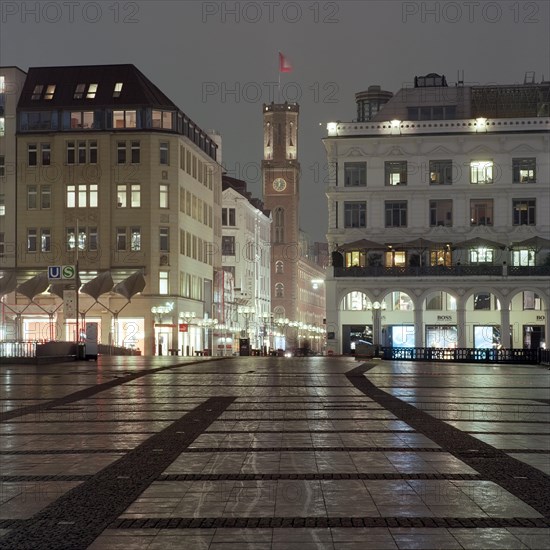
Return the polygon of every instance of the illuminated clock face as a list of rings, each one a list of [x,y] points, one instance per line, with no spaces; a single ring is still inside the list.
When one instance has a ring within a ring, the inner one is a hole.
[[[276,191],[280,192],[286,189],[287,183],[283,178],[276,178],[273,182],[273,187]]]

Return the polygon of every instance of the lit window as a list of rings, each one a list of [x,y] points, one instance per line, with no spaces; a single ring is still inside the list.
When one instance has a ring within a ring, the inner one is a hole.
[[[160,184],[159,195],[159,207],[162,208],[168,208],[169,206],[169,186],[166,184]]]
[[[71,111],[70,116],[70,129],[94,129],[94,111]]]
[[[494,164],[492,160],[481,160],[479,161],[473,161],[470,163],[471,173],[471,184],[493,184],[493,168]]]
[[[5,93],[5,78],[4,76],[0,76],[0,93]]]
[[[4,136],[5,134],[5,119],[2,115],[2,117],[0,117],[0,136]]]
[[[385,184],[388,186],[407,185],[407,161],[385,161]]]
[[[513,158],[513,183],[531,183],[536,182],[536,158]]]
[[[131,238],[130,247],[132,251],[140,251],[141,249],[141,231],[140,227],[132,227],[130,228],[130,232]]]
[[[481,248],[471,249],[470,252],[470,264],[480,264],[487,263],[492,264],[494,255],[494,250],[490,248],[479,247]]]
[[[121,82],[116,82],[115,85],[113,93],[113,97],[116,98],[120,97],[122,91],[123,85],[123,83]]]
[[[93,84],[89,84],[88,89],[86,96],[87,99],[94,99],[96,96],[98,85],[97,83],[91,83]]]
[[[444,226],[448,227],[452,227],[452,210],[453,200],[431,200],[429,203],[429,218],[430,227]]]
[[[168,295],[169,293],[169,273],[166,271],[160,271],[159,274],[159,294],[164,295]]]
[[[130,204],[132,208],[139,208],[141,205],[141,188],[140,184],[132,184],[131,187],[131,199]]]
[[[5,201],[5,196],[2,192],[2,194],[0,194],[0,216],[5,216],[6,212]]]
[[[531,249],[519,249],[517,250],[513,250],[512,259],[513,266],[535,266],[535,250]]]
[[[126,208],[127,206],[127,185],[125,184],[121,184],[117,185],[117,207],[120,208]]]
[[[541,310],[541,300],[539,296],[535,292],[531,291],[523,291],[523,310]]]
[[[67,208],[75,208],[76,206],[76,186],[74,185],[68,185],[67,188],[66,198],[67,204]]]
[[[137,118],[135,110],[130,110],[126,111],[122,110],[123,111],[113,111],[113,128],[117,129],[120,128],[136,128],[137,124]]]
[[[41,251],[43,252],[47,252],[51,251],[51,233],[50,229],[41,229]]]
[[[45,100],[52,100],[54,96],[56,87],[56,85],[48,85],[45,92],[44,97]]]
[[[386,264],[385,262],[386,267],[406,267],[406,252],[404,251],[392,250],[385,253],[386,259],[385,258]]]
[[[93,208],[97,208],[98,206],[98,185],[96,184],[90,184],[89,187],[89,207]]]

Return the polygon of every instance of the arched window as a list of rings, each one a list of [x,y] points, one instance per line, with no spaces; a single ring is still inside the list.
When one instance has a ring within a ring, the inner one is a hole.
[[[275,297],[278,298],[283,298],[284,296],[284,285],[281,283],[277,283],[275,286]]]
[[[285,317],[285,308],[282,306],[277,306],[273,309],[274,319],[284,319]]]
[[[274,243],[284,243],[284,209],[280,207],[276,207],[274,211]]]
[[[278,274],[282,274],[284,273],[283,262],[281,261],[277,261],[275,265],[276,268],[275,271]]]

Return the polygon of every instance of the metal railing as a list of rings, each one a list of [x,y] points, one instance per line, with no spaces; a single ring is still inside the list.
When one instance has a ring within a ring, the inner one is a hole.
[[[36,355],[36,347],[39,342],[33,341],[2,341],[0,344],[0,357],[6,358],[10,357],[17,358],[23,358],[28,357],[33,359]]]
[[[550,276],[550,266],[502,266],[490,265],[486,266],[482,265],[455,265],[451,266],[423,266],[391,267],[378,266],[358,267],[334,267],[334,277],[427,277],[442,277],[449,276],[453,277],[472,276],[490,276],[494,277],[507,276]]]
[[[424,361],[437,361],[454,362],[477,363],[502,363],[525,364],[537,364],[542,362],[543,353],[549,350],[533,349],[459,348],[433,348],[415,347],[409,348],[383,347],[383,358],[391,360]]]

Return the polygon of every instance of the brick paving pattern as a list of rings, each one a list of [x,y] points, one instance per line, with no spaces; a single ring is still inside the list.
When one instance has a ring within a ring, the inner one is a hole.
[[[345,358],[251,358],[184,360],[180,358],[100,358],[99,364],[83,362],[38,367],[0,365],[0,549],[44,548],[101,550],[110,548],[263,550],[455,548],[462,549],[550,548],[550,429],[549,371],[538,367],[373,362],[361,365]]]

